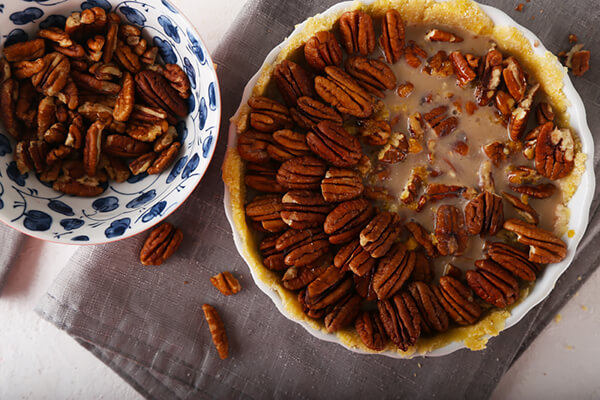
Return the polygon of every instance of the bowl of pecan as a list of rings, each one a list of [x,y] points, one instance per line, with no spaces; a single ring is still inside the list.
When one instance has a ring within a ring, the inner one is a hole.
[[[192,24],[167,1],[115,2],[93,0],[80,3],[71,1],[45,2],[13,1],[5,5],[0,17],[6,34],[0,50],[0,175],[0,221],[36,238],[63,243],[96,244],[122,239],[140,232],[159,222],[183,203],[200,181],[212,157],[217,140],[220,117],[220,100],[217,78],[212,61]]]
[[[402,358],[418,355],[441,356],[465,347],[475,350],[484,349],[489,339],[513,325],[550,293],[560,275],[566,270],[585,231],[595,183],[593,168],[593,139],[586,123],[584,106],[562,66],[531,32],[520,26],[501,11],[466,0],[405,2],[377,0],[364,3],[343,2],[297,26],[294,32],[268,55],[263,66],[248,84],[229,130],[229,143],[223,173],[226,190],[225,207],[234,232],[234,240],[259,286],[285,315],[322,340],[336,342],[353,351]]]

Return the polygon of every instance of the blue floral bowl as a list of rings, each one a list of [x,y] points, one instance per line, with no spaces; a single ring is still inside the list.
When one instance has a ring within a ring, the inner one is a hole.
[[[159,222],[181,205],[199,183],[211,160],[217,140],[221,109],[218,83],[212,60],[192,24],[173,6],[166,0],[137,0],[117,1],[97,0],[80,1],[64,0],[0,0],[0,24],[1,46],[27,40],[41,28],[64,25],[67,16],[72,12],[97,6],[118,13],[123,20],[140,27],[146,40],[159,48],[159,53],[165,62],[179,64],[189,76],[192,92],[189,101],[190,114],[176,126],[182,146],[177,161],[160,175],[137,175],[122,183],[109,182],[105,192],[96,198],[82,198],[58,193],[38,180],[34,173],[21,175],[13,160],[15,141],[0,126],[0,220],[8,225],[33,237],[56,242],[78,244],[98,244],[122,239],[136,234]]]

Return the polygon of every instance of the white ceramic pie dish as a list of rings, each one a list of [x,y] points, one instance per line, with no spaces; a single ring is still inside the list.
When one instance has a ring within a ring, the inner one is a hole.
[[[548,265],[537,281],[527,297],[511,310],[511,314],[505,321],[504,329],[509,328],[517,323],[534,307],[549,295],[561,275],[568,267],[574,258],[577,246],[584,235],[588,223],[589,211],[595,187],[595,179],[593,167],[594,151],[593,138],[587,124],[584,105],[565,70],[562,71],[563,91],[570,104],[567,109],[570,125],[578,135],[581,141],[581,151],[587,155],[584,172],[579,185],[569,204],[571,212],[567,230],[575,232],[570,238],[565,235],[562,239],[567,243],[568,249],[567,256],[562,262]],[[253,278],[259,288],[268,295],[282,314],[302,326],[312,335],[322,340],[340,344],[352,351],[367,354],[372,354],[342,343],[336,335],[314,329],[306,321],[296,318],[288,312],[278,292],[261,280],[254,269],[250,267]],[[489,16],[496,26],[516,27],[529,42],[535,54],[541,56],[545,54],[546,50],[542,43],[532,32],[518,24],[504,12],[494,7],[478,4],[481,9]],[[227,217],[232,227],[234,240],[238,250],[247,263],[251,266],[251,262],[245,254],[241,236],[237,230],[233,219],[231,197],[228,187],[225,185],[224,205]],[[271,51],[267,56],[263,65],[273,64],[281,50],[287,45],[292,37],[302,31],[307,21],[297,26],[290,36]],[[467,346],[461,341],[457,341],[423,354],[427,356],[442,356]],[[261,68],[245,86],[240,106],[244,105],[251,96],[252,90],[260,76]],[[352,5],[351,0],[334,5],[324,12],[322,16],[336,14]],[[228,137],[228,148],[236,147],[237,143],[236,123],[231,122]],[[397,352],[385,351],[380,354],[395,358],[406,358],[406,356]],[[370,4],[375,0],[364,0],[364,4]],[[422,355],[414,352],[414,356]],[[239,108],[235,115],[241,112]]]

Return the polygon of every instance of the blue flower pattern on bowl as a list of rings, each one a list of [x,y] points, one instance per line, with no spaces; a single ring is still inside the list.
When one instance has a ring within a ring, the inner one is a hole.
[[[20,174],[13,159],[14,140],[0,127],[0,218],[12,226],[33,236],[64,243],[100,243],[118,239],[143,231],[179,206],[192,191],[207,168],[215,146],[218,130],[220,101],[216,76],[206,49],[183,16],[166,0],[128,0],[124,1],[88,0],[80,3],[78,10],[64,3],[68,0],[22,0],[0,4],[0,10],[10,21],[3,27],[2,42],[8,45],[30,39],[30,35],[42,28],[64,25],[66,18],[71,12],[96,7],[115,12],[125,21],[139,26],[147,40],[157,46],[163,62],[180,64],[189,77],[192,91],[189,101],[191,113],[186,119],[177,123],[176,127],[182,147],[179,158],[163,174],[131,176],[125,184],[111,182],[105,192],[96,198],[79,198],[58,193],[38,180],[34,173]]]

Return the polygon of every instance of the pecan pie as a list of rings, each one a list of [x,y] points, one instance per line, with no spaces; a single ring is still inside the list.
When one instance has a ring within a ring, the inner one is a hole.
[[[175,126],[178,119],[187,116],[190,84],[187,74],[176,64],[158,65],[156,58],[158,48],[149,45],[139,28],[123,22],[117,14],[98,7],[93,7],[80,12],[75,12],[65,19],[64,26],[41,29],[35,39],[5,46],[0,63],[4,72],[0,80],[0,121],[6,130],[17,142],[14,158],[20,173],[34,172],[57,191],[78,196],[97,196],[103,192],[109,178],[122,183],[133,175],[161,173],[175,161],[181,146]],[[260,132],[249,133],[244,137],[257,163],[267,158],[256,145],[265,138]]]
[[[576,134],[564,122],[565,102],[553,89],[553,84],[523,52],[510,45],[475,4],[462,0],[445,3],[417,1],[413,4],[380,0],[369,6],[356,5],[338,15],[337,23],[322,19],[321,30],[307,31],[282,50],[274,65],[266,67],[247,104],[235,115],[238,131],[237,147],[229,150],[224,167],[224,179],[232,192],[234,209],[245,207],[247,226],[241,218],[235,223],[248,244],[252,259],[270,271],[269,281],[278,280],[287,303],[298,304],[296,317],[318,320],[325,331],[334,332],[348,345],[371,350],[426,351],[468,334],[483,343],[496,332],[484,327],[507,318],[506,308],[519,303],[544,270],[544,265],[561,261],[567,256],[567,243],[562,238],[568,220],[554,218],[564,212],[582,174],[584,157]],[[466,7],[474,20],[455,14]],[[234,190],[238,182],[246,182],[245,190]],[[252,243],[261,243],[259,254]]]

